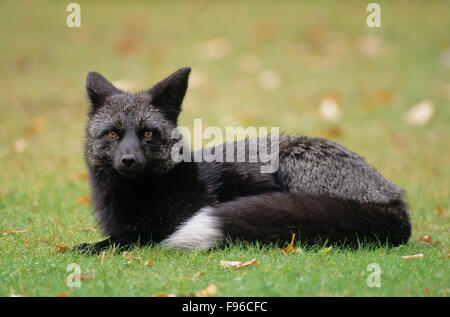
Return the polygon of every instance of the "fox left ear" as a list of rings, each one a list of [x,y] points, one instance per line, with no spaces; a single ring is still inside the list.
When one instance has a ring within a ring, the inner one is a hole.
[[[99,108],[103,106],[107,97],[114,94],[122,92],[100,74],[96,72],[91,72],[87,74],[86,83],[86,88],[89,99],[91,103],[90,115],[96,112]]]
[[[185,95],[188,85],[188,80],[191,69],[190,67],[185,67],[178,70],[163,80],[154,85],[148,92],[151,96],[151,103],[156,106],[161,108],[162,111],[172,120],[176,122],[181,109],[181,105]]]

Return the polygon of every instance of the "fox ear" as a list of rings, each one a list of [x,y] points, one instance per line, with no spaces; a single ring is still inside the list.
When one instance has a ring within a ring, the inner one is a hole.
[[[188,80],[191,69],[190,67],[185,67],[178,70],[163,80],[154,85],[148,92],[151,96],[151,103],[159,108],[172,120],[176,122],[181,109],[181,105],[185,95],[188,85]]]
[[[91,107],[90,114],[93,114],[99,108],[104,105],[104,103],[107,97],[115,93],[119,93],[121,91],[118,89],[100,74],[96,72],[89,72],[86,79],[86,88],[89,99],[91,103]]]

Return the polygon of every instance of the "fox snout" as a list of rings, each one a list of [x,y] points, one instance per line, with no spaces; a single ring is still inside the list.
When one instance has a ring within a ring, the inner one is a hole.
[[[139,140],[135,137],[131,136],[125,136],[120,142],[115,161],[115,167],[118,172],[123,176],[128,177],[133,177],[140,173],[143,169],[145,164],[144,163],[145,159],[139,144]]]
[[[116,159],[115,165],[115,169],[123,176],[128,177],[133,177],[138,175],[142,171],[144,167],[144,163],[142,158],[138,157],[143,155],[138,155],[135,153],[126,153],[124,154],[119,154]]]

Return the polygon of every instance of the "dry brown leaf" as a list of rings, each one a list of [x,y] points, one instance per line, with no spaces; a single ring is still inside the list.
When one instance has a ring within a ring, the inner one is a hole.
[[[146,266],[150,266],[152,264],[152,260],[150,259],[148,259],[145,263],[144,265]]]
[[[10,228],[8,228],[3,230],[3,235],[5,236],[9,234],[13,234],[24,233],[28,231],[26,230],[18,230],[14,229],[14,225],[12,224],[11,223]]]
[[[80,231],[87,232],[97,232],[96,226],[92,226],[94,227],[88,227],[80,229]]]
[[[424,255],[422,254],[414,254],[416,255],[412,255],[402,256],[403,261],[404,260],[415,259],[420,259],[424,257]]]
[[[128,251],[124,251],[126,252],[123,252],[122,256],[124,257],[128,257],[129,256],[129,252]]]
[[[86,206],[89,205],[90,201],[90,195],[88,194],[86,195],[82,195],[84,196],[79,197],[77,201],[78,203]]]
[[[56,297],[70,297],[70,295],[66,293],[58,293],[57,292]]]
[[[393,94],[390,90],[384,89],[379,89],[374,95],[374,102],[376,102],[376,104],[385,104],[383,105],[391,104],[393,100]]]
[[[324,132],[324,136],[328,138],[333,137],[337,137],[342,136],[343,132],[342,128],[340,126],[336,125],[331,127],[330,127]]]
[[[419,237],[419,242],[430,245],[432,242],[432,237],[427,235]]]
[[[436,206],[436,210],[440,213],[441,217],[442,215],[445,219],[447,216],[447,215],[445,211],[440,205],[441,204],[437,204]]]
[[[276,26],[272,21],[268,20],[259,20],[254,24],[253,28],[253,32],[254,36],[260,40],[267,40],[273,37],[276,33]]]
[[[116,43],[114,49],[115,52],[120,56],[129,56],[133,54],[138,50],[139,46],[139,41],[136,37],[132,36],[122,36]]]
[[[200,276],[204,275],[204,272],[202,271],[198,271],[192,276],[192,280],[197,280]]]
[[[56,251],[60,253],[64,253],[68,251],[69,249],[70,248],[64,245],[60,245],[62,246],[55,246]]]
[[[72,172],[69,177],[70,177],[71,180],[75,182],[82,180],[88,180],[88,175],[85,171],[84,173]]]
[[[281,250],[283,254],[291,253],[295,252],[295,247],[293,245],[295,237],[295,234],[293,234],[292,237],[292,239],[289,245]]]
[[[69,161],[67,157],[68,156],[61,156],[61,157],[59,161],[60,164],[64,166],[65,165],[67,165],[68,161]]]
[[[236,269],[238,269],[246,267],[252,265],[257,266],[259,265],[256,258],[252,258],[254,259],[245,262],[241,264],[236,265]]]
[[[88,273],[82,273],[79,276],[81,281],[82,280],[87,280],[94,279],[94,277]]]
[[[215,284],[210,284],[204,289],[194,293],[194,296],[199,297],[203,297],[212,296],[216,295],[218,288]]]
[[[220,264],[223,268],[227,268],[234,267],[237,269],[243,268],[251,265],[258,266],[259,265],[256,258],[254,258],[250,260],[245,262],[237,261],[226,261],[222,260],[221,259]]]
[[[157,294],[153,294],[152,297],[176,297],[176,294],[174,293],[167,294],[163,293],[155,293]]]
[[[44,129],[46,125],[46,121],[45,118],[41,117],[37,117],[32,119],[30,124],[27,129],[26,134],[35,134],[40,132]]]

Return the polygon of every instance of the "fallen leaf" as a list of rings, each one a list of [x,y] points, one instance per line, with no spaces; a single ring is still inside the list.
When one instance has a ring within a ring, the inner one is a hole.
[[[406,123],[413,125],[424,125],[430,121],[434,114],[434,106],[432,102],[428,100],[424,100],[414,106],[406,113],[405,118]]]
[[[389,104],[392,102],[393,98],[393,93],[390,91],[386,89],[380,89],[374,94],[373,99],[374,97],[374,102],[377,104],[381,103],[382,104]]]
[[[41,117],[35,117],[37,118],[33,118],[30,123],[26,129],[24,134],[25,134],[26,137],[29,137],[35,134],[40,132],[45,128],[46,122],[45,118]]]
[[[65,293],[58,293],[57,292],[56,297],[70,297],[69,294]]]
[[[228,261],[222,260],[220,261],[220,265],[224,268],[228,268],[233,267],[237,269],[243,268],[252,265],[257,266],[259,265],[256,258],[254,258],[250,260],[245,262],[237,261]]]
[[[144,265],[146,266],[150,266],[152,264],[152,260],[150,259],[146,261]]]
[[[62,165],[67,165],[68,161],[68,160],[67,156],[61,156],[59,163]]]
[[[343,132],[342,128],[337,125],[336,125],[329,128],[325,131],[325,136],[328,137],[337,137],[342,136]]]
[[[295,234],[293,234],[292,237],[290,244],[286,247],[281,250],[284,254],[291,253],[293,253],[295,251],[295,247],[293,245],[295,237]]]
[[[70,177],[71,180],[75,182],[77,181],[84,180],[88,180],[88,174],[84,172],[85,173],[72,172],[69,177]]]
[[[82,280],[87,280],[94,279],[94,277],[88,273],[82,273],[79,276],[81,281]]]
[[[60,246],[55,246],[56,251],[60,253],[64,253],[68,251],[69,249],[70,248],[64,245]]]
[[[191,279],[193,280],[197,280],[200,276],[204,275],[204,272],[202,271],[197,271],[192,277]]]
[[[252,265],[257,266],[259,265],[256,258],[252,258],[254,259],[245,262],[241,264],[236,265],[236,269],[238,269],[246,267]]]
[[[115,45],[114,49],[116,53],[120,56],[129,56],[135,53],[137,50],[139,46],[139,42],[137,38],[136,37],[122,36],[117,42]]]
[[[79,197],[77,201],[78,203],[86,206],[89,205],[90,201],[90,195],[88,194],[86,195],[82,195],[84,196]]]
[[[382,38],[376,35],[372,34],[367,34],[365,35],[364,35],[360,38],[358,43],[358,47],[361,53],[369,57],[374,57],[378,55],[384,48],[383,47],[383,43]]]
[[[323,97],[320,103],[318,111],[319,117],[323,120],[329,122],[336,122],[340,120],[342,115],[341,107],[340,107],[338,98],[336,96],[331,95]]]
[[[153,294],[152,297],[176,297],[176,294],[174,293],[167,294],[163,293],[155,293],[157,294]]]
[[[268,20],[261,20],[256,22],[253,27],[253,32],[254,36],[260,40],[267,40],[271,38],[275,35],[276,31],[276,26],[272,21]]]
[[[445,211],[440,205],[441,204],[437,204],[436,206],[436,210],[440,213],[441,217],[442,215],[445,219],[447,216],[447,215]]]
[[[26,230],[18,230],[14,229],[14,225],[12,224],[11,223],[9,230],[8,228],[3,230],[3,235],[6,236],[6,235],[11,234],[24,233],[28,231]]]
[[[241,56],[240,55],[239,62],[239,68],[243,71],[247,73],[251,73],[257,71],[260,65],[260,60],[258,56],[254,54],[248,53]]]
[[[235,267],[243,262],[237,261],[229,261],[221,260],[220,263],[221,266],[225,268],[234,267]]]
[[[282,82],[280,74],[277,71],[273,70],[269,70],[262,72],[259,74],[257,79],[259,84],[262,89],[267,90],[272,90],[276,89],[280,87]]]
[[[129,256],[129,252],[128,251],[124,251],[126,252],[123,252],[122,256],[124,257],[128,257]]]
[[[26,150],[27,144],[26,140],[23,138],[21,138],[15,141],[14,146],[15,151],[19,153],[23,153]]]
[[[200,57],[206,60],[215,60],[222,59],[230,53],[231,47],[229,41],[224,38],[220,37],[216,37],[204,42],[200,44],[199,49],[199,53]]]
[[[95,226],[93,227],[88,227],[81,229],[80,230],[84,232],[97,232],[97,230]]]
[[[194,296],[199,297],[203,297],[212,296],[216,295],[218,288],[215,284],[209,284],[206,288],[194,293]]]
[[[404,260],[415,259],[423,258],[425,256],[422,254],[414,254],[416,255],[412,255],[402,256],[403,261]]]
[[[430,245],[432,241],[432,240],[431,236],[425,235],[427,236],[423,236],[419,237],[419,242]]]

